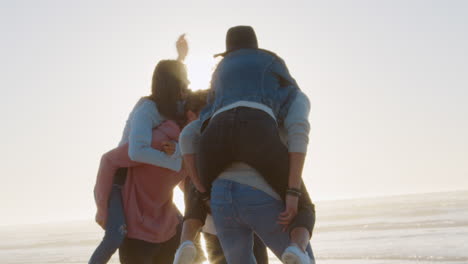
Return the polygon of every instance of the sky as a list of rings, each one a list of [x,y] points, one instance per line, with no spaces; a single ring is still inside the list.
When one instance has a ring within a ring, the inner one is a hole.
[[[180,34],[187,33],[190,49],[187,63],[192,89],[207,89],[211,72],[216,62],[211,55],[224,51],[225,35],[227,28],[238,25],[252,25],[256,31],[260,47],[274,51],[285,60],[290,71],[311,101],[310,121],[311,125],[310,141],[303,177],[314,201],[468,189],[468,15],[468,2],[415,0],[299,1],[138,1],[0,0],[0,87],[1,143],[0,162],[2,168],[0,202],[3,213],[0,224],[31,223],[93,218],[95,210],[92,192],[101,155],[117,145],[129,112],[140,97],[149,94],[152,71],[158,60],[176,58],[175,41]],[[180,204],[181,198],[178,192],[176,198]]]

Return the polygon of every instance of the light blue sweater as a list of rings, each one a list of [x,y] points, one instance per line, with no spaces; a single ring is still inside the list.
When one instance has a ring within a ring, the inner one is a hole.
[[[182,160],[178,145],[176,148],[176,152],[171,156],[167,155],[163,152],[151,147],[152,137],[152,130],[159,125],[165,120],[158,111],[155,103],[151,100],[142,97],[137,103],[129,115],[123,134],[122,138],[119,145],[129,142],[129,148],[128,155],[131,160],[177,171],[181,170],[182,164]]]

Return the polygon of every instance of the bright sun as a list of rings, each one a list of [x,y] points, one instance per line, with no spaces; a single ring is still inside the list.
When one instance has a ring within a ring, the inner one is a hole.
[[[213,57],[207,54],[202,55],[194,55],[187,57],[185,62],[187,66],[189,81],[190,79],[190,87],[192,90],[209,89],[209,84],[214,67],[215,67],[216,61]]]

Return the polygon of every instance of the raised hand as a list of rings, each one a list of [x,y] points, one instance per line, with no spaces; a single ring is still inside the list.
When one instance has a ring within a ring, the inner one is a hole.
[[[184,61],[188,53],[189,48],[188,47],[188,43],[185,37],[185,33],[181,35],[180,35],[177,41],[176,42],[176,47],[178,55],[177,61],[178,60],[182,62]]]

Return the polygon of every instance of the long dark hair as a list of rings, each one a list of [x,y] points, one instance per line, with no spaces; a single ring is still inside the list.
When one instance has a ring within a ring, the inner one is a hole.
[[[167,119],[175,120],[176,121],[184,118],[183,107],[179,107],[181,106],[182,95],[188,93],[188,82],[187,73],[184,63],[174,60],[161,60],[156,66],[153,73],[151,90],[151,94],[148,98],[156,103],[156,106],[159,113]]]

